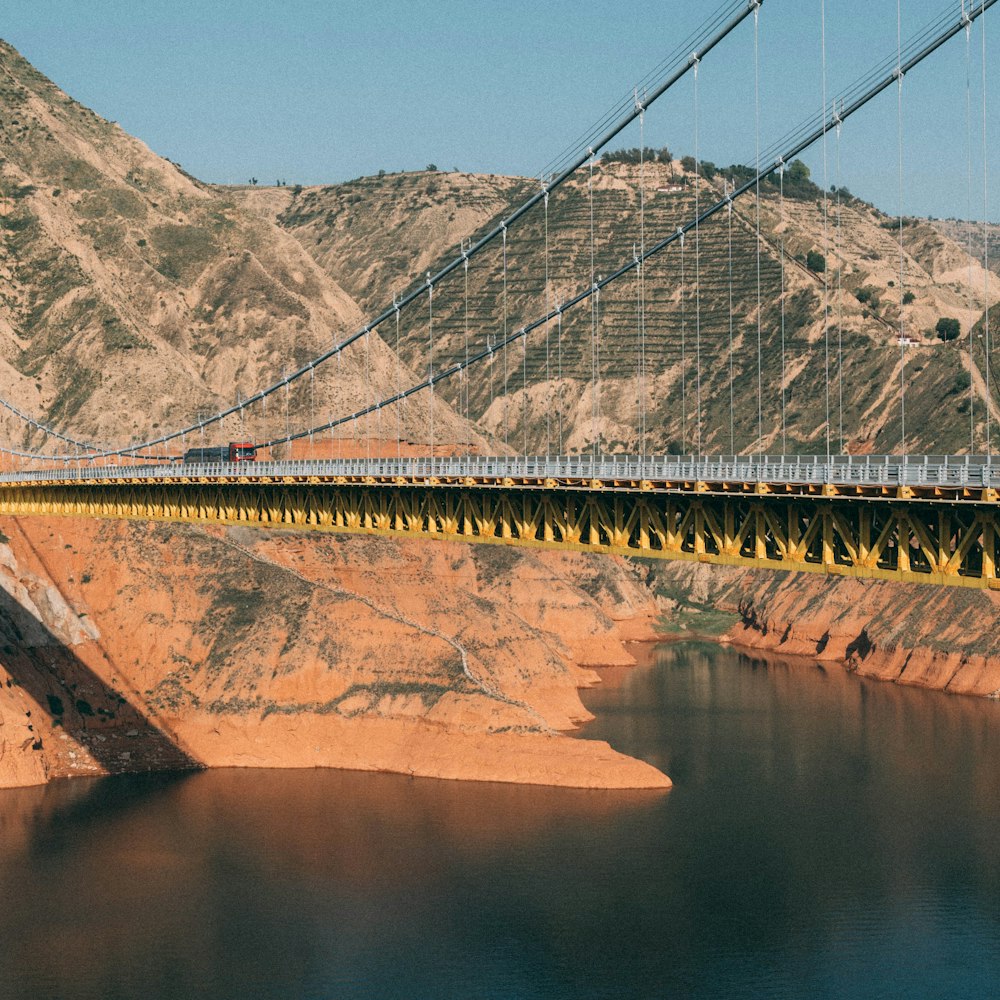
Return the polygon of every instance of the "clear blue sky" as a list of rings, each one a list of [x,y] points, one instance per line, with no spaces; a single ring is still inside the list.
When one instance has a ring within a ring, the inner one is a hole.
[[[322,183],[385,170],[418,169],[432,161],[441,168],[500,173],[536,174],[705,19],[721,0],[669,0],[640,4],[593,0],[571,2],[382,0],[358,3],[329,0],[242,1],[33,0],[6,6],[0,32],[67,92],[205,180]],[[960,36],[905,81],[906,213],[967,216],[964,36]],[[821,107],[820,0],[765,0],[760,13],[762,144],[766,145]],[[700,154],[719,163],[753,160],[753,30],[750,22],[701,66]],[[832,97],[896,49],[896,0],[827,0],[828,97]],[[896,95],[891,90],[842,133],[842,183],[893,213],[897,208]],[[693,90],[686,84],[661,100],[648,114],[647,142],[683,154],[693,151]],[[1000,219],[1000,6],[987,15],[991,218]],[[973,32],[974,216],[981,215],[983,200],[979,30]],[[958,12],[961,0],[901,0],[904,40],[948,8]],[[821,183],[823,157],[818,149],[805,158]],[[834,183],[836,152],[832,138],[828,147],[828,180]],[[638,145],[638,130],[632,128],[621,143]]]

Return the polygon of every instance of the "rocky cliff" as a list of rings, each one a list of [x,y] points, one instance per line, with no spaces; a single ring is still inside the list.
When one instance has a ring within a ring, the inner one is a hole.
[[[212,766],[331,766],[456,778],[604,787],[665,787],[670,782],[654,769],[600,744],[561,735],[588,717],[576,689],[595,681],[590,665],[633,663],[622,641],[650,637],[657,604],[628,564],[576,555],[540,555],[506,548],[228,529],[206,530],[177,525],[34,518],[4,521],[0,558],[0,786],[27,784],[70,775]]]

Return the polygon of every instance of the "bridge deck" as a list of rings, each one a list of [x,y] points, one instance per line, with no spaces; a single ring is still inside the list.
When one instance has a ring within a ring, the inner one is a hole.
[[[233,524],[271,528],[298,528],[535,546],[968,587],[999,587],[996,570],[1000,556],[1000,471],[990,462],[961,457],[919,462],[890,458],[800,459],[571,459],[412,459],[66,468],[7,474],[0,478],[0,513],[15,515],[58,515]]]
[[[115,485],[171,482],[182,483],[257,483],[461,487],[597,490],[637,490],[648,492],[738,493],[863,498],[948,499],[994,502],[1000,485],[1000,458],[994,461],[986,456],[839,456],[664,458],[564,456],[556,457],[474,457],[346,459],[203,464],[103,465],[86,464],[0,474],[0,488],[35,485]]]

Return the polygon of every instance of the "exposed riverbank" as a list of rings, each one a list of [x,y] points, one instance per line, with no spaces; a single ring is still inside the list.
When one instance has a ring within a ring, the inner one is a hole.
[[[89,520],[28,518],[0,523],[0,787],[37,784],[59,777],[209,767],[326,767],[400,772],[431,777],[600,788],[667,788],[669,777],[601,742],[572,740],[565,734],[591,718],[578,693],[598,681],[592,667],[634,664],[627,644],[667,637],[694,637],[845,665],[860,674],[903,684],[994,698],[1000,693],[1000,601],[990,592],[515,549],[495,546]]]
[[[210,767],[327,767],[391,771],[432,777],[605,788],[667,788],[666,775],[601,743],[576,741],[564,734],[590,718],[578,690],[597,681],[591,667],[635,662],[623,643],[653,637],[658,604],[628,562],[487,546],[296,533],[90,520],[27,518],[2,520],[0,551],[0,787],[41,783],[57,777]]]
[[[837,662],[860,675],[901,684],[995,699],[1000,697],[1000,596],[990,590],[947,588],[828,576],[693,565],[689,563],[664,563],[653,568],[648,583],[682,616],[702,616],[696,631],[739,647],[766,650],[828,662]],[[713,621],[710,613],[724,616]]]

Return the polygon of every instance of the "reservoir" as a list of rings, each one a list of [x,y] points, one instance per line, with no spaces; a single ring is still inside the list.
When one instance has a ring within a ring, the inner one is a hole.
[[[670,793],[586,791],[453,782],[335,771],[217,771],[185,776],[78,780],[0,794],[0,998],[344,998],[981,997],[1000,995],[1000,704],[865,681],[834,666],[751,656],[703,642],[646,647],[640,667],[604,671],[605,684],[584,694],[597,719],[579,733],[654,763],[675,780]]]

